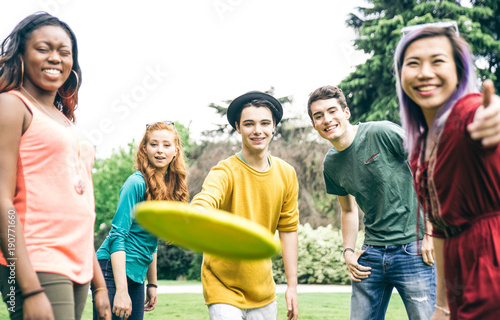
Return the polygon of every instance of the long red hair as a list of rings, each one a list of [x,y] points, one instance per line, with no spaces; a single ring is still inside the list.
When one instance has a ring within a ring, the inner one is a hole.
[[[173,124],[167,124],[159,122],[147,127],[145,134],[138,147],[136,155],[136,164],[134,169],[138,170],[143,174],[146,184],[145,200],[164,200],[188,202],[189,195],[186,180],[187,175],[186,170],[185,160],[179,135]],[[177,149],[177,154],[171,161],[165,174],[163,175],[150,162],[145,151],[147,143],[148,143],[152,132],[158,130],[166,130],[174,133],[175,146]]]

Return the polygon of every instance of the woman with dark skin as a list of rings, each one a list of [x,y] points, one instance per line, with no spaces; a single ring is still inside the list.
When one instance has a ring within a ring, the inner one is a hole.
[[[91,176],[94,152],[93,148],[79,137],[74,124],[74,111],[78,102],[78,90],[81,83],[81,72],[78,62],[77,38],[67,24],[46,13],[35,13],[22,20],[2,44],[0,58],[0,135],[0,238],[2,253],[0,257],[0,288],[12,319],[80,319],[85,305],[90,282],[94,288],[96,304],[100,319],[110,319],[111,312],[104,279],[98,264],[93,246],[93,229],[95,218],[93,191]]]

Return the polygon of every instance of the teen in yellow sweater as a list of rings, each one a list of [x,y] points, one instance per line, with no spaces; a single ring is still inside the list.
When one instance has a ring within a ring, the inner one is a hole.
[[[272,233],[279,232],[287,282],[286,300],[289,319],[297,319],[298,314],[297,293],[297,269],[298,189],[298,184],[295,169],[281,159],[268,155],[268,148],[276,126],[282,118],[282,106],[274,97],[261,92],[253,91],[236,98],[229,106],[227,115],[230,124],[241,134],[242,144],[242,152],[222,161],[211,170],[204,183],[202,191],[193,198],[192,204],[206,208],[222,209],[261,224]],[[277,309],[271,259],[255,261],[244,261],[223,259],[205,254],[202,269],[202,279],[204,296],[212,320],[233,319],[276,319]]]

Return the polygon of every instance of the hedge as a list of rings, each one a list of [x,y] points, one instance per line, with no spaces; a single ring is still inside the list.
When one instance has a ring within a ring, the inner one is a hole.
[[[341,231],[333,229],[331,225],[314,229],[309,224],[299,225],[298,236],[299,247],[298,250],[298,284],[349,284],[350,280],[343,257],[343,245]],[[286,278],[281,253],[273,258],[273,272],[276,283],[286,283]],[[361,231],[358,235],[356,248],[360,248],[364,238],[364,234]]]

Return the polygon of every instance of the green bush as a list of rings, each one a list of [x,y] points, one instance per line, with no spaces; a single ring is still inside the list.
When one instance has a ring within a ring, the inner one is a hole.
[[[166,244],[162,239],[159,242],[157,253],[157,275],[158,279],[175,280],[181,279],[194,280],[200,280],[201,264],[202,256],[201,254],[184,248],[173,244]]]
[[[111,224],[107,224],[103,223],[100,227],[98,231],[94,233],[94,247],[96,251],[98,250],[108,235],[110,230],[111,230]]]
[[[299,225],[298,236],[299,245],[298,250],[298,284],[346,284],[350,283],[350,279],[343,257],[343,246],[341,231],[333,229],[331,225],[314,229],[309,224]],[[281,253],[273,258],[273,272],[276,283],[286,283],[286,278]],[[361,231],[358,235],[357,248],[361,246],[364,236]]]
[[[201,281],[201,267],[203,259],[203,254],[196,252],[195,253],[194,259],[193,259],[190,264],[190,268],[188,271],[187,276],[187,280],[196,280]]]

